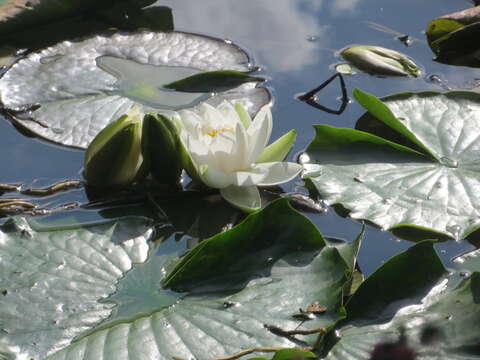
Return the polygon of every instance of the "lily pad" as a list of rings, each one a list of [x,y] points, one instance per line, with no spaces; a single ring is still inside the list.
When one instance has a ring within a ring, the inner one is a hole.
[[[246,53],[235,45],[227,41],[198,35],[178,32],[145,32],[105,34],[76,41],[66,41],[40,51],[29,54],[11,67],[0,80],[0,101],[17,122],[39,136],[63,145],[80,148],[86,148],[95,135],[109,123],[122,115],[135,104],[145,112],[155,112],[171,116],[175,110],[193,106],[203,101],[216,105],[225,100],[242,103],[252,115],[262,106],[270,101],[270,93],[263,87],[257,87],[256,82],[249,82],[224,92],[216,93],[196,93],[176,92],[162,86],[205,71],[228,70],[247,72],[252,70],[250,60]]]
[[[272,203],[263,210],[249,216],[244,222],[228,231],[207,240],[182,259],[166,242],[151,251],[146,262],[133,265],[133,261],[144,261],[148,232],[133,239],[114,244],[109,240],[113,230],[97,229],[75,229],[38,233],[27,228],[28,239],[16,224],[10,232],[4,229],[0,246],[2,273],[1,288],[7,292],[2,301],[0,328],[4,329],[0,343],[6,343],[8,349],[20,356],[36,359],[98,359],[99,354],[106,354],[113,359],[170,359],[174,357],[205,359],[229,354],[254,346],[294,347],[315,341],[317,335],[298,335],[297,339],[280,336],[263,326],[268,325],[291,331],[301,323],[291,316],[316,301],[328,310],[301,325],[301,330],[333,326],[343,315],[336,311],[342,300],[342,289],[349,278],[356,253],[345,245],[340,249],[325,244],[322,236],[311,222],[291,208],[286,198]],[[182,292],[161,288],[161,278],[169,279],[167,283]],[[15,271],[22,271],[22,275],[11,275]],[[357,249],[359,239],[353,246]]]
[[[399,353],[409,351],[416,354],[415,359],[480,359],[480,349],[478,345],[480,313],[478,293],[480,273],[476,272],[470,277],[465,278],[456,274],[447,276],[430,242],[423,242],[394,257],[368,278],[346,306],[347,316],[346,321],[335,332],[334,344],[324,359],[329,360],[351,359],[355,360],[360,359],[369,360],[374,350],[378,353],[380,348]],[[419,260],[422,260],[422,269],[418,270]],[[398,291],[390,291],[396,287]],[[480,270],[477,265],[476,271]]]
[[[480,47],[477,40],[480,33],[480,5],[472,8],[467,9],[440,17],[431,21],[428,25],[426,33],[428,42],[431,49],[437,56],[436,61],[443,63],[462,66],[480,67],[480,62],[477,54]]]
[[[116,291],[116,284],[133,265],[146,260],[149,247],[146,241],[151,236],[150,221],[139,219],[125,220],[117,223],[46,231],[34,231],[24,218],[17,218],[3,225],[0,234],[0,284],[2,304],[0,311],[0,343],[18,358],[44,359],[47,355],[66,346],[75,338],[110,316],[114,305],[97,302]]]
[[[414,149],[359,130],[335,128],[323,125],[314,126],[318,133],[302,158],[305,164],[305,176],[328,204],[340,204],[349,210],[352,218],[368,220],[384,229],[397,230],[408,227],[437,233],[436,238],[449,237],[457,239],[464,238],[480,227],[480,170],[479,166],[480,144],[477,140],[480,129],[480,95],[472,92],[451,92],[442,94],[433,92],[405,93],[388,97],[384,104],[373,96],[357,90],[353,93],[359,102],[388,127],[415,145]]]
[[[114,0],[86,0],[81,2],[68,0],[13,0],[6,2],[7,1],[0,2],[0,36],[19,30],[24,30],[28,27],[45,24],[53,20],[56,20],[90,10],[106,8],[119,2]],[[120,0],[126,3],[130,0]],[[141,6],[146,6],[145,0]],[[152,1],[147,1],[147,3],[152,3]]]

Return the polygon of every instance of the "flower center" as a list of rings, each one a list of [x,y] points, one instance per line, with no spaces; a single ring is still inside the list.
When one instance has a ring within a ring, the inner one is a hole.
[[[218,133],[229,132],[227,131],[232,131],[232,129],[228,127],[224,127],[217,129],[213,129],[207,130],[209,131],[204,130],[204,134],[208,135],[211,137],[215,137]]]

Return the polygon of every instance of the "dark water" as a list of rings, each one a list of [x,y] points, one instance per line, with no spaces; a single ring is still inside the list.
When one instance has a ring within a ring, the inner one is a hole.
[[[368,0],[251,0],[247,1],[227,0],[162,0],[159,4],[172,7],[176,29],[230,39],[247,50],[262,69],[262,74],[270,79],[267,84],[273,92],[275,104],[273,108],[274,121],[273,140],[291,128],[298,129],[297,143],[291,157],[295,157],[313,138],[312,124],[324,123],[342,127],[352,127],[364,110],[352,102],[341,116],[331,115],[313,108],[295,99],[296,95],[316,87],[334,73],[334,65],[340,62],[337,51],[352,44],[369,44],[387,47],[403,52],[413,58],[423,69],[425,75],[418,79],[384,79],[361,74],[346,77],[349,94],[356,87],[380,96],[402,91],[468,87],[475,78],[480,78],[480,70],[438,64],[432,61],[433,55],[425,41],[424,30],[430,19],[468,7],[470,2],[460,0],[404,0],[400,1]],[[7,121],[1,121],[0,132],[3,154],[0,160],[2,171],[1,182],[31,183],[35,179],[44,184],[67,178],[80,178],[83,159],[83,151],[67,150],[21,134]],[[366,239],[361,250],[359,262],[363,271],[368,274],[387,258],[410,246],[410,242],[396,239],[392,234],[368,226]],[[323,215],[309,216],[325,235],[353,239],[360,230],[361,224],[340,217],[330,210]],[[436,246],[447,264],[451,257],[473,247],[467,242],[450,241]],[[338,108],[340,91],[338,82],[334,82],[320,93],[318,101],[324,105]],[[396,38],[404,33],[410,35],[414,41],[408,48]],[[87,201],[82,191],[77,191],[68,195],[78,201]],[[298,184],[285,185],[286,190],[298,190]],[[375,23],[391,29],[375,30]],[[429,81],[433,74],[438,81]]]

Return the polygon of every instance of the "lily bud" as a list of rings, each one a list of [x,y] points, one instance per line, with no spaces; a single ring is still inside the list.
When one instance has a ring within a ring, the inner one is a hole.
[[[89,184],[99,187],[124,186],[133,182],[139,173],[143,163],[143,157],[141,149],[142,125],[143,115],[138,108],[132,108],[129,112],[113,122],[106,127],[96,136],[87,149],[85,155],[84,176]]]
[[[407,56],[399,52],[389,49],[377,46],[359,45],[354,45],[345,49],[340,53],[344,59],[357,69],[373,75],[386,76],[409,76],[418,77],[421,72],[418,66]]]
[[[162,184],[177,186],[179,183],[180,177],[185,159],[182,158],[188,155],[183,151],[176,129],[170,120],[159,114],[147,114],[144,118],[142,141],[142,150],[144,155],[144,159],[148,162],[151,173],[155,180]]]

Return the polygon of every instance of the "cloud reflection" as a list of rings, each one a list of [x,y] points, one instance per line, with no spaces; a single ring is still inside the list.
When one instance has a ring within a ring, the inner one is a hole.
[[[319,12],[324,4],[322,0],[311,1],[307,0],[273,0],[251,1],[246,5],[243,1],[231,0],[204,0],[200,1],[176,0],[162,0],[161,5],[171,6],[173,10],[176,29],[202,33],[218,37],[229,38],[252,53],[257,63],[268,67],[270,71],[281,72],[290,72],[300,70],[305,66],[317,63],[322,53],[318,49],[328,47],[329,27],[320,23],[321,18]],[[342,3],[350,0],[336,0]]]
[[[335,0],[332,4],[333,11],[337,12],[342,11],[352,11],[360,1],[361,0]]]

